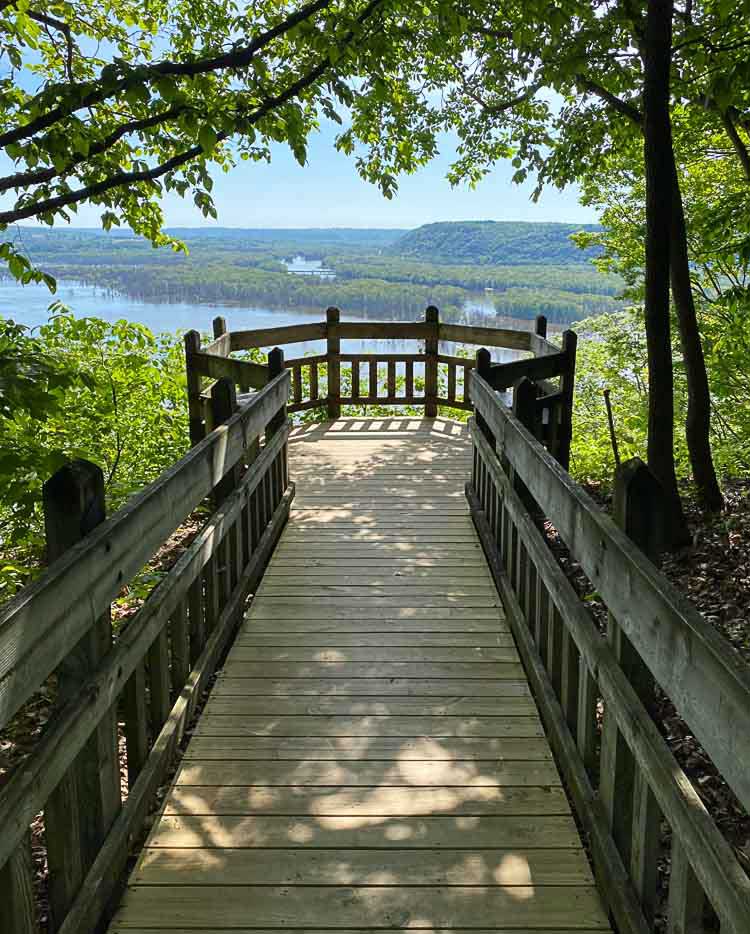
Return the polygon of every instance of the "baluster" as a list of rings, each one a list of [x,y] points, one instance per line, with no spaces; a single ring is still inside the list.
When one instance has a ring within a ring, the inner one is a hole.
[[[405,361],[405,398],[410,399],[414,398],[414,367],[413,360],[410,359]]]
[[[368,367],[369,371],[369,395],[372,400],[376,400],[378,397],[378,362],[374,359],[370,359]]]
[[[559,611],[551,599],[549,603],[550,608],[547,631],[548,642],[547,663],[547,669],[557,697],[561,697],[562,645],[562,636],[564,625]]]
[[[396,362],[393,360],[389,360],[387,366],[387,394],[389,401],[396,401]]]
[[[579,674],[578,723],[576,733],[576,740],[582,760],[590,779],[594,779],[597,768],[597,739],[598,735],[597,718],[598,688],[586,664],[581,664]]]
[[[310,364],[310,375],[309,379],[310,391],[310,399],[313,401],[317,401],[319,397],[319,381],[318,362],[316,360]]]
[[[700,884],[691,866],[684,848],[677,835],[673,831],[671,854],[671,867],[669,884],[667,934],[703,934],[703,916],[705,896]]]
[[[201,653],[205,640],[205,631],[203,609],[202,579],[200,575],[190,584],[188,591],[189,629],[190,655],[191,668],[194,666]]]
[[[128,785],[132,789],[148,757],[148,738],[144,663],[140,661],[126,684],[123,693],[123,714],[127,753]]]
[[[149,652],[150,711],[153,735],[157,736],[167,719],[171,709],[168,634],[165,626],[155,640]]]
[[[190,657],[187,601],[183,598],[178,605],[170,619],[171,652],[172,662],[171,670],[172,684],[172,694],[173,700],[180,693],[188,678],[190,671]]]
[[[457,368],[455,363],[449,362],[447,365],[447,397],[449,402],[455,403],[456,399],[456,370]]]
[[[204,425],[201,398],[201,376],[195,369],[193,363],[193,354],[201,351],[201,336],[196,330],[190,330],[184,336],[188,405],[190,441],[192,445],[196,445],[206,434]]]
[[[462,401],[466,404],[470,403],[469,394],[469,390],[470,374],[472,367],[469,363],[463,366],[463,388]]]
[[[574,739],[577,734],[580,656],[575,642],[567,628],[563,627],[562,639],[561,682],[561,689],[560,698],[562,709]]]
[[[354,402],[360,398],[360,362],[356,359],[352,361],[351,368],[352,398]]]
[[[294,404],[299,404],[302,400],[302,368],[301,364],[295,364],[292,368],[293,396],[293,400]]]

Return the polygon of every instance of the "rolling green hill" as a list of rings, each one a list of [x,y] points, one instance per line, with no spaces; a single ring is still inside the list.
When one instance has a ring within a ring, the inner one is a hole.
[[[570,241],[570,235],[580,230],[595,230],[597,225],[577,225],[573,224],[478,221],[443,222],[424,225],[400,237],[389,248],[390,252],[404,258],[415,258],[431,262],[459,264],[533,265],[548,264],[561,265],[585,263],[594,255],[594,251],[583,251]]]

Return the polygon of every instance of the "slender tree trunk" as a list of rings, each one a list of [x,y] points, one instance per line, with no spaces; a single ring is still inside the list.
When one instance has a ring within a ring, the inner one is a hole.
[[[646,219],[645,321],[647,341],[649,378],[648,464],[664,491],[669,518],[668,545],[677,546],[690,541],[677,486],[674,457],[674,411],[672,354],[670,331],[670,243],[673,191],[673,159],[669,99],[673,0],[648,0],[643,50],[644,56],[644,85],[643,100],[644,122],[644,155],[646,186]]]
[[[720,511],[723,507],[723,498],[715,472],[710,443],[711,406],[709,384],[698,326],[693,292],[691,287],[686,225],[681,192],[674,157],[672,163],[673,184],[671,218],[670,264],[671,287],[676,310],[687,383],[688,405],[685,426],[687,446],[694,478],[702,505],[710,511]]]

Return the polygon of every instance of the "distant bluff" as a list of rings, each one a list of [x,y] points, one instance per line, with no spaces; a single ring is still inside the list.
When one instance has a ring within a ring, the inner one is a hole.
[[[523,265],[540,264],[572,265],[586,263],[597,253],[593,250],[582,251],[569,239],[572,233],[587,230],[597,231],[599,226],[587,224],[468,221],[464,222],[443,222],[428,224],[408,232],[394,242],[387,250],[404,258],[413,258],[425,261],[461,264]]]

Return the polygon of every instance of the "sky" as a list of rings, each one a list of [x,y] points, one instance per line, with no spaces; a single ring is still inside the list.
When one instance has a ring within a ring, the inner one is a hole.
[[[510,181],[514,171],[509,160],[498,165],[473,192],[467,187],[452,189],[445,177],[456,145],[446,136],[439,156],[415,175],[400,178],[398,194],[389,202],[376,187],[359,178],[352,158],[337,152],[333,146],[334,124],[326,125],[309,140],[308,165],[300,167],[286,147],[276,145],[270,164],[241,162],[227,175],[220,171],[215,173],[213,193],[219,215],[216,221],[206,220],[188,197],[184,200],[173,194],[164,200],[166,226],[215,226],[249,228],[350,227],[410,228],[437,221],[466,220],[553,221],[579,223],[596,221],[593,211],[579,204],[577,189],[545,191],[537,205],[530,200],[533,185],[516,186]],[[81,206],[72,227],[99,227],[101,209]]]

